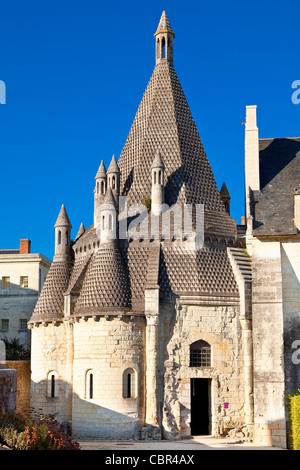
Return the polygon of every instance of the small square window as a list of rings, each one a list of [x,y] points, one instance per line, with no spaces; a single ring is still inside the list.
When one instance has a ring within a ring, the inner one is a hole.
[[[1,330],[4,331],[8,331],[9,329],[9,320],[7,319],[2,319],[1,322]]]
[[[28,288],[28,276],[21,276],[20,279],[20,287],[23,288]]]
[[[2,277],[2,288],[9,288],[10,286],[10,277]]]
[[[27,319],[20,319],[19,325],[19,329],[22,331],[26,331],[27,329]]]

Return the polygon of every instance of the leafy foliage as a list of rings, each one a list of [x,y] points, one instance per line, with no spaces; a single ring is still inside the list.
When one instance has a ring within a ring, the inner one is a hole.
[[[290,424],[289,437],[289,445],[292,450],[300,450],[300,394],[298,389],[298,392],[288,395],[289,411]]]
[[[3,341],[5,343],[6,353],[6,360],[29,360],[30,358],[30,351],[29,351],[23,347],[16,338],[9,341],[7,338],[4,338]]]
[[[16,450],[80,450],[80,445],[63,431],[59,429],[52,417],[41,417],[36,420],[31,419],[22,415],[14,413],[6,414],[3,413],[0,417],[0,443],[6,445],[11,449]]]

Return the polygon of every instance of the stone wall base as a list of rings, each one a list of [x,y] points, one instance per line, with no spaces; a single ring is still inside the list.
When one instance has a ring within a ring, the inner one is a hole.
[[[263,423],[257,424],[256,422],[254,432],[254,442],[260,445],[269,446],[274,446],[283,448],[287,448],[287,440],[286,425],[283,423]]]

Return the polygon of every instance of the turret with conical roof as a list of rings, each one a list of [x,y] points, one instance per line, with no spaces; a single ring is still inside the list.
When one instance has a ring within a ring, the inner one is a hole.
[[[168,62],[173,63],[173,39],[176,37],[172,30],[168,19],[165,11],[163,11],[156,33],[154,35],[156,42],[156,64],[164,60]]]
[[[231,198],[225,182],[224,181],[222,187],[220,191],[221,201],[223,202],[224,206],[225,209],[228,214],[230,214],[230,200]]]
[[[99,168],[95,177],[96,185],[95,183],[94,196],[94,226],[96,227],[99,223],[100,219],[99,218],[99,212],[98,207],[103,203],[104,197],[106,193],[107,187],[107,174],[105,166],[103,161],[102,159]]]
[[[71,224],[64,205],[62,205],[58,217],[54,226],[55,230],[55,250],[54,261],[62,261],[68,259],[70,259],[71,255],[71,246],[70,242],[71,230],[72,226]]]
[[[164,203],[164,166],[163,161],[161,155],[159,151],[156,151],[155,157],[151,166],[152,179],[151,200],[151,208],[154,215],[160,213],[162,208],[162,204]]]
[[[113,193],[112,188],[108,187],[103,203],[101,206],[100,219],[100,223],[98,227],[97,232],[98,236],[100,236],[100,244],[115,244],[117,237],[117,207]]]
[[[120,170],[118,164],[116,160],[115,155],[113,155],[111,162],[107,171],[107,187],[111,189],[115,199],[116,204],[118,204],[118,198],[120,194]]]

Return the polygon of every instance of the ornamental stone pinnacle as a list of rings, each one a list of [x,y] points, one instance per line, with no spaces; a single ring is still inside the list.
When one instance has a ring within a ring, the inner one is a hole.
[[[165,11],[163,11],[158,27],[155,34],[154,33],[155,38],[159,33],[169,33],[173,35],[173,38],[175,38],[175,35],[171,28],[168,18]]]

